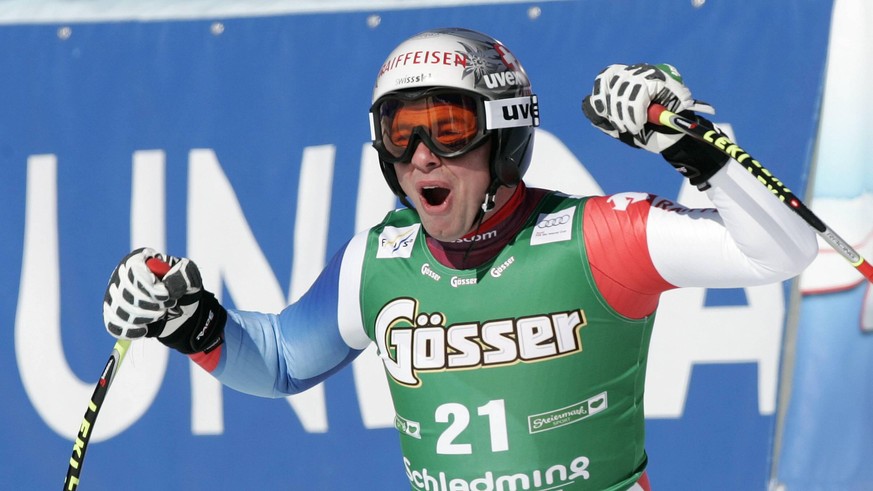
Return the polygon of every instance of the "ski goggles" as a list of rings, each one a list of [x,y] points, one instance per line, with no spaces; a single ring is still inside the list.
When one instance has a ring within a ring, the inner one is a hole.
[[[458,157],[480,145],[493,129],[523,126],[537,126],[539,121],[536,97],[531,96],[491,101],[478,96],[456,90],[430,90],[421,93],[396,93],[385,96],[376,101],[371,108],[371,129],[374,145],[383,161],[390,163],[409,163],[420,140],[435,154],[441,157]]]

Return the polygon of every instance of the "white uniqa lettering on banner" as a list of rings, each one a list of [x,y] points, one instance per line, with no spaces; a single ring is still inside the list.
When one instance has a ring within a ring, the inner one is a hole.
[[[332,192],[335,146],[325,145],[305,148],[302,158],[295,223],[290,291],[286,297],[242,211],[236,192],[226,177],[218,157],[211,149],[194,149],[189,152],[187,252],[200,265],[207,288],[220,294],[223,285],[239,309],[277,312],[307,290],[325,264]],[[82,414],[69,407],[86,407],[96,380],[81,381],[68,365],[61,337],[61,321],[56,170],[60,156],[49,154],[28,157],[24,249],[15,328],[15,352],[22,383],[36,412],[54,432],[74,440]],[[649,416],[680,417],[684,408],[690,371],[696,363],[758,362],[759,369],[759,409],[763,415],[774,411],[778,360],[785,311],[781,284],[746,289],[749,306],[704,308],[702,290],[689,289],[663,298],[654,335],[648,376],[646,405]],[[133,343],[92,438],[94,442],[113,437],[135,423],[150,408],[164,379],[169,351],[153,339]],[[141,150],[132,154],[131,249],[145,245],[165,250],[165,156],[163,150]],[[532,165],[525,179],[532,186],[555,188],[574,195],[602,194],[602,190],[572,153],[552,134],[539,129],[533,160],[550,164]],[[383,369],[372,345],[352,365],[362,422],[366,428],[386,428],[394,426],[394,415]],[[377,223],[396,203],[382,178],[374,149],[364,144],[356,209],[356,232]],[[218,382],[191,363],[191,433],[199,435],[224,433],[222,390]],[[306,432],[325,432],[329,430],[323,386],[286,399]],[[106,335],[107,355],[112,342]]]
[[[15,327],[15,351],[21,380],[31,403],[45,423],[55,432],[71,440],[75,438],[83,413],[90,399],[98,374],[94,374],[94,379],[84,382],[75,375],[68,364],[61,338],[58,224],[57,159],[56,155],[35,155],[28,158],[24,250]],[[136,422],[150,407],[162,383],[167,364],[168,350],[156,341],[150,339],[133,343],[101,412],[100,421],[95,427],[91,442],[110,439]],[[164,160],[162,151],[136,152],[133,157],[131,245],[137,247],[147,244],[159,248],[164,248]],[[103,341],[107,358],[113,343],[108,334],[101,336],[100,325],[92,327],[95,342]],[[98,302],[91,307],[99,312],[100,306]],[[66,284],[75,285],[74,279]]]

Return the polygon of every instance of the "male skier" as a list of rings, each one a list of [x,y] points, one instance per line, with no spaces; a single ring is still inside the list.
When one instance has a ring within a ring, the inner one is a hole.
[[[111,277],[104,304],[104,320],[111,335],[126,338],[152,337],[189,356],[223,383],[242,392],[276,398],[308,389],[344,367],[372,342],[377,345],[391,389],[407,475],[413,490],[647,490],[643,395],[648,346],[660,293],[678,287],[740,287],[787,280],[802,271],[818,251],[814,234],[806,224],[730,158],[695,140],[646,123],[646,109],[654,102],[709,125],[698,113],[712,110],[695,99],[668,65],[609,65],[595,80],[592,93],[584,99],[583,112],[596,127],[617,140],[661,155],[711,199],[716,209],[691,209],[645,192],[583,198],[526,186],[522,179],[530,161],[540,111],[525,70],[506,47],[488,35],[463,29],[436,29],[413,36],[399,45],[379,69],[370,113],[373,140],[385,180],[406,207],[389,213],[381,223],[355,236],[335,255],[305,296],[276,314],[225,310],[202,285],[198,269],[191,260],[141,248],[122,259]],[[145,261],[156,257],[172,266],[162,281],[152,274]]]

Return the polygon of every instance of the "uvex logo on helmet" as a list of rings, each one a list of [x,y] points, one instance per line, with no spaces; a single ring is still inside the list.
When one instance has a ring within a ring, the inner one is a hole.
[[[516,85],[518,81],[518,78],[514,72],[507,71],[505,72],[501,72],[485,75],[483,80],[486,86],[491,89],[499,87],[503,87],[509,85]]]

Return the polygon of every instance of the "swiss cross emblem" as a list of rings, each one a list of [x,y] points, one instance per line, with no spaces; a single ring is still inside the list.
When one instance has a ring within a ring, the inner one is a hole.
[[[494,47],[495,51],[500,55],[501,60],[508,69],[513,70],[517,69],[516,63],[516,59],[503,45],[499,44],[495,44]]]

